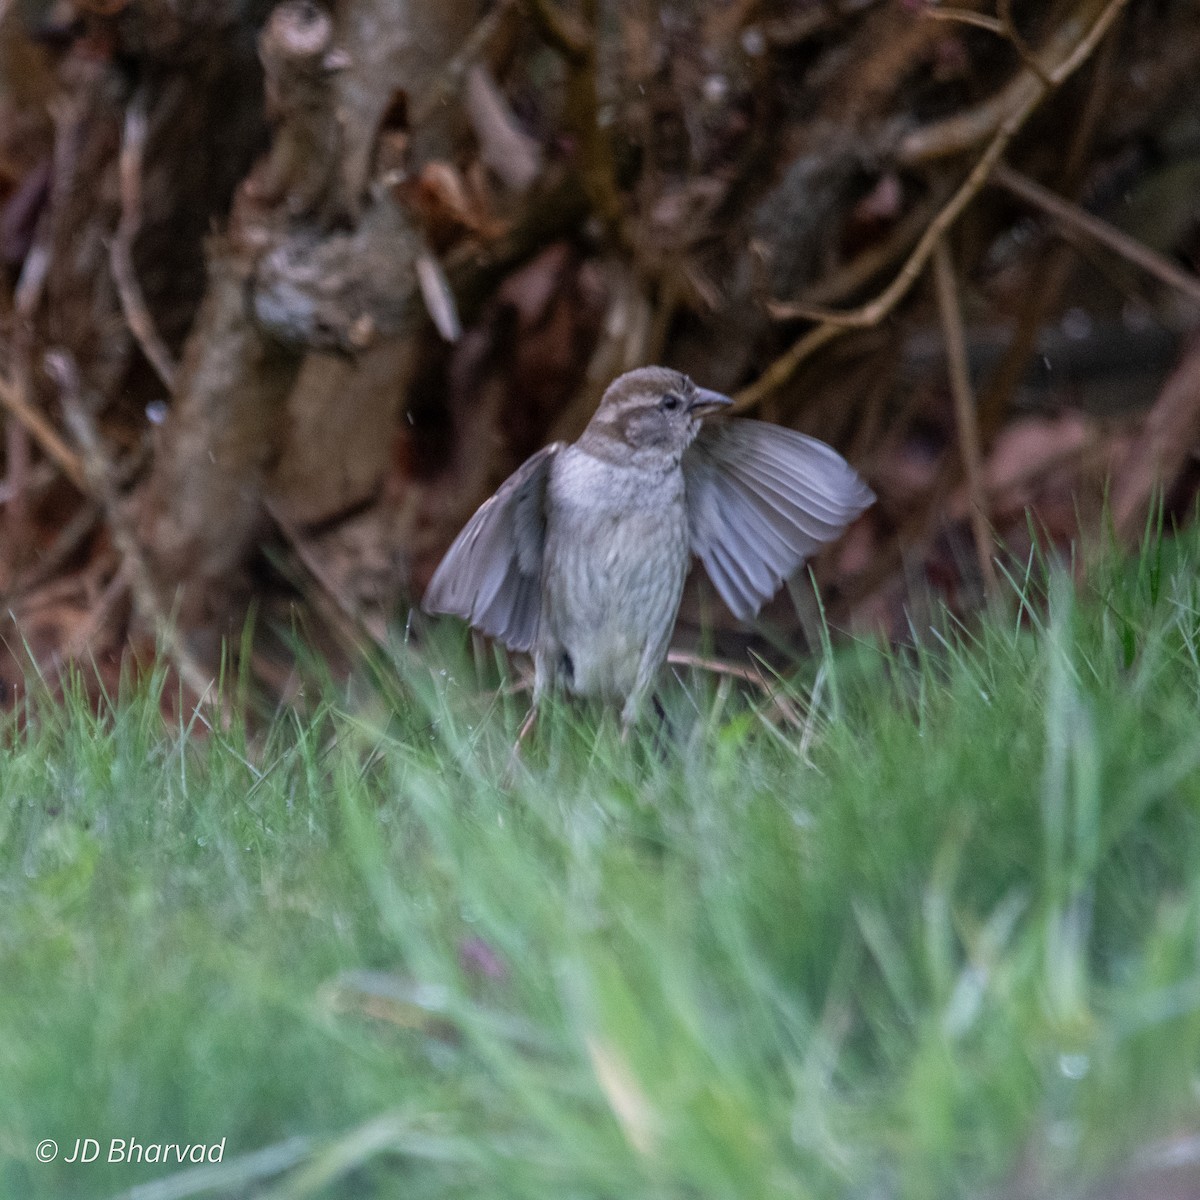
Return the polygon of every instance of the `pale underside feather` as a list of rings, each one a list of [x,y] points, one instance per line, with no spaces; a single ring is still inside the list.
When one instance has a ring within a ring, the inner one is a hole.
[[[545,535],[544,501],[549,464],[564,442],[545,446],[516,470],[489,500],[477,510],[446,553],[424,595],[422,606],[429,612],[456,615],[514,650],[532,650],[537,628],[540,605],[540,582]]]
[[[700,559],[725,603],[739,620],[753,617],[781,586],[822,544],[831,541],[875,500],[871,490],[839,454],[825,444],[789,429],[751,420],[729,420],[705,425],[683,457],[692,552]]]

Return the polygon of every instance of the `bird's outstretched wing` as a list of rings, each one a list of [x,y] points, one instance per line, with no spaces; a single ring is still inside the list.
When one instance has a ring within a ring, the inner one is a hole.
[[[542,448],[517,469],[473,515],[440,562],[421,602],[427,612],[457,615],[514,650],[527,651],[532,647],[536,632],[540,603],[540,579],[546,527],[544,504],[549,464],[565,443],[557,442]]]
[[[788,577],[824,543],[831,541],[876,499],[870,489],[838,453],[820,441],[785,428],[758,421],[734,419],[706,424],[683,456],[691,550],[700,559],[726,605],[740,619],[752,618]]]

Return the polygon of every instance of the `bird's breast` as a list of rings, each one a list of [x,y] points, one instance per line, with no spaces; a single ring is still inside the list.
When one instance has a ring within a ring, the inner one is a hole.
[[[570,448],[562,453],[548,484],[546,541],[542,593],[543,639],[563,649],[571,665],[568,683],[577,693],[628,696],[646,648],[667,641],[674,623],[689,557],[682,474],[677,465],[672,470],[650,471],[616,466]]]

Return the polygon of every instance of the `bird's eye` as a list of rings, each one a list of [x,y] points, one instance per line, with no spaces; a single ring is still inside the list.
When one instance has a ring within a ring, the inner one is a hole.
[[[683,402],[681,398],[674,394],[668,394],[661,400],[661,408],[666,412],[675,412],[682,406]]]

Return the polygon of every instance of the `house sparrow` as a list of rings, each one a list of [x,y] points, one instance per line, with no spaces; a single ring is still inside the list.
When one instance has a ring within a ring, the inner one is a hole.
[[[692,555],[700,559],[721,597],[738,619],[751,618],[820,545],[833,540],[875,500],[872,491],[837,453],[822,442],[778,426],[743,418],[703,423],[732,402],[671,369],[648,367],[627,372],[610,385],[588,426],[576,443],[555,442],[536,452],[478,509],[445,555],[423,597],[425,611],[457,615],[514,650],[532,652],[535,664],[534,711],[547,687],[561,682],[572,693],[623,702],[622,721],[628,729],[666,656]]]

